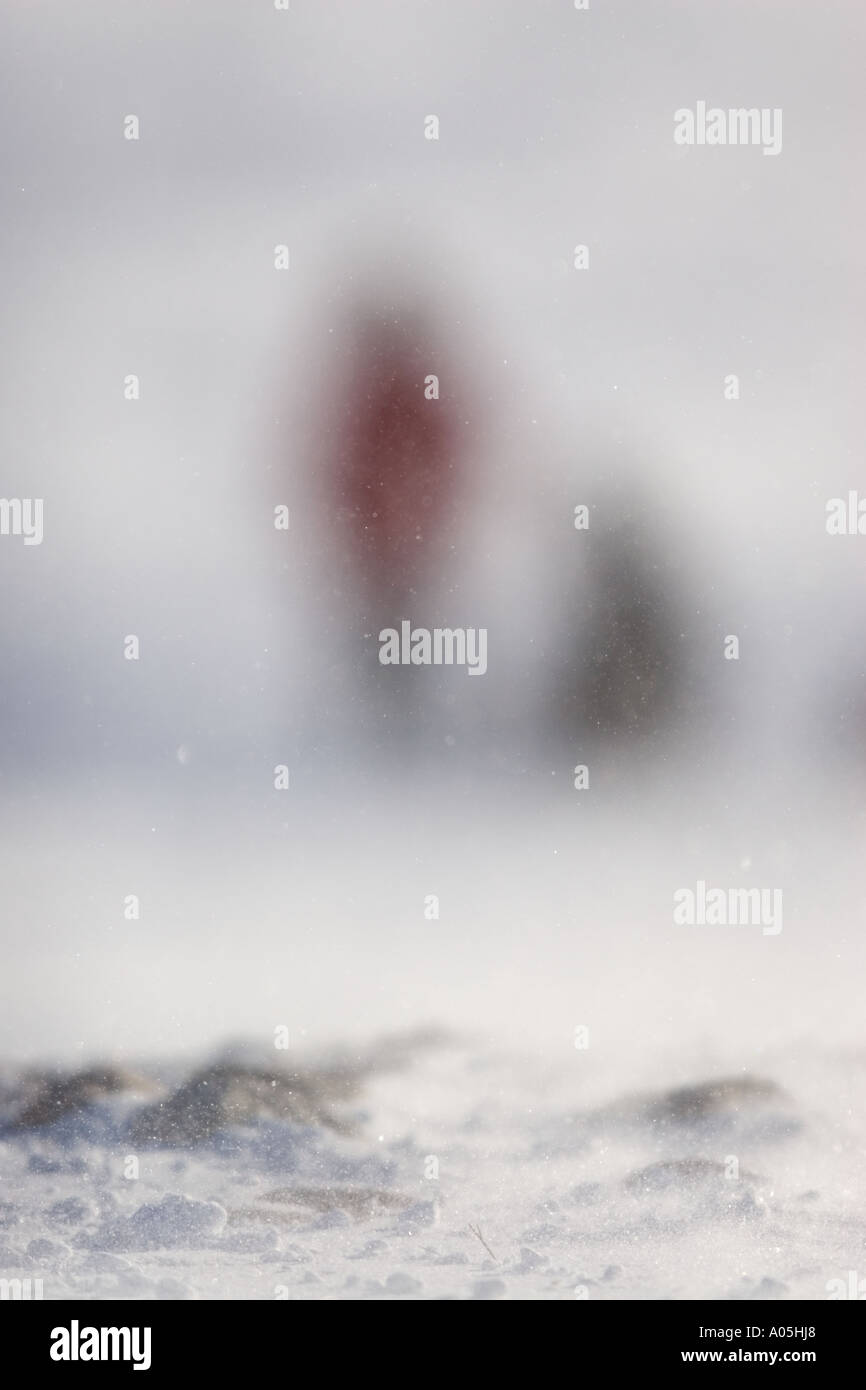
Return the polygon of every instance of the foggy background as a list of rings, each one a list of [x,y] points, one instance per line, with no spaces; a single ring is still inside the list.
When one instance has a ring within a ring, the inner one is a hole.
[[[7,3],[1,25],[3,497],[44,497],[44,543],[0,537],[5,945],[0,994],[7,1057],[164,1054],[287,1024],[298,1043],[435,1020],[565,1047],[590,1009],[608,1049],[658,1071],[679,1055],[752,1059],[762,1048],[860,1041],[864,710],[862,537],[828,537],[825,503],[862,485],[862,197],[851,156],[863,125],[862,18],[853,5],[702,4],[432,3],[149,4],[91,2],[82,13],[58,3]],[[364,333],[395,323],[397,357],[406,320],[428,335],[455,434],[452,530],[396,603],[415,624],[489,629],[487,675],[423,668],[398,687],[375,662],[378,609],[362,597],[331,472],[354,388],[375,395],[383,368]],[[671,894],[700,877],[718,886],[783,887],[785,930],[673,928]],[[783,109],[783,149],[676,147],[672,113],[697,103]],[[631,717],[634,664],[605,645],[639,611],[638,669],[658,674],[658,695]],[[273,506],[291,507],[290,532],[274,532]],[[573,509],[591,506],[590,532],[574,531]],[[125,895],[141,896],[141,920],[124,920]],[[723,660],[725,635],[740,636],[740,661]],[[587,763],[591,789],[573,790],[574,765]],[[141,660],[123,660],[125,635],[140,637]],[[140,376],[141,400],[123,399],[127,374]],[[290,270],[274,270],[274,246],[290,248]],[[590,269],[573,269],[575,245],[589,246]],[[739,375],[740,400],[723,399],[727,374]],[[427,894],[441,897],[440,920],[424,919]],[[290,767],[290,790],[273,790],[278,764]],[[141,120],[139,141],[122,136],[127,114]],[[440,118],[439,141],[423,138],[428,114]]]

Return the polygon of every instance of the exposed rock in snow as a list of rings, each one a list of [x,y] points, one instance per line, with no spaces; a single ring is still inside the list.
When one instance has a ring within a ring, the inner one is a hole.
[[[140,1110],[131,1120],[129,1130],[132,1142],[183,1147],[202,1143],[229,1126],[250,1124],[262,1118],[272,1118],[304,1125],[322,1125],[340,1132],[349,1132],[350,1125],[332,1111],[332,1101],[352,1093],[356,1079],[346,1074],[267,1071],[220,1063],[197,1072],[167,1099]]]
[[[99,1100],[119,1093],[155,1089],[152,1083],[141,1077],[119,1068],[106,1066],[66,1073],[41,1071],[27,1073],[20,1079],[17,1092],[11,1100],[7,1122],[12,1129],[28,1130],[50,1125],[67,1115],[77,1113]]]

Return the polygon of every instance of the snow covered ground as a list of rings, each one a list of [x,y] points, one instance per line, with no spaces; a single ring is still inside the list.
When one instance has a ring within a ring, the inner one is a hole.
[[[177,834],[154,847],[150,871],[169,901],[178,876],[195,886],[195,911],[181,892],[177,919],[109,926],[110,895],[66,945],[32,921],[18,976],[41,981],[37,993],[7,1000],[9,1038],[27,1037],[27,1017],[37,1012],[44,1038],[5,1066],[0,1098],[0,1277],[42,1279],[44,1297],[133,1298],[819,1298],[864,1263],[863,1105],[866,1068],[860,1001],[863,972],[862,893],[853,891],[863,821],[828,836],[826,803],[767,834],[702,828],[690,813],[664,815],[647,789],[638,814],[598,812],[591,820],[569,800],[509,819],[502,805],[418,804],[407,799],[357,825],[347,810],[330,814],[333,856],[321,853],[323,809],[286,820],[259,814],[255,836],[229,847],[203,809],[180,857]],[[702,875],[710,882],[785,883],[785,924],[776,936],[755,925],[675,925],[673,891]],[[132,832],[106,811],[100,832],[79,823],[78,844],[111,864]],[[617,874],[623,835],[634,847],[627,875]],[[425,919],[426,896],[439,893],[440,919]]]
[[[122,1092],[39,1129],[25,1128],[4,1140],[0,1277],[42,1279],[44,1298],[347,1298],[743,1299],[828,1298],[828,1282],[861,1267],[864,1244],[862,1126],[851,1113],[862,1098],[866,1060],[861,1052],[764,1056],[764,1082],[739,1074],[721,1085],[659,1093],[624,1092],[584,1065],[460,1042],[432,1041],[392,1071],[393,1057],[364,1082],[359,1096],[333,1109],[352,1131],[260,1115],[191,1146],[140,1147],[128,1134],[152,1096]],[[134,1149],[139,1163],[136,1179],[123,1176]]]

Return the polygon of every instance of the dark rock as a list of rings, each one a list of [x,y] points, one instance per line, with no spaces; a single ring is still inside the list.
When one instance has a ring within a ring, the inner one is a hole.
[[[341,1133],[349,1133],[349,1126],[331,1112],[330,1101],[345,1098],[353,1092],[355,1079],[343,1072],[280,1072],[221,1063],[198,1071],[167,1099],[145,1107],[132,1117],[128,1133],[134,1143],[185,1147],[204,1142],[227,1127],[248,1124],[264,1117],[306,1125],[322,1125]]]
[[[122,1069],[108,1066],[91,1068],[69,1073],[36,1072],[25,1074],[21,1079],[17,1100],[9,1125],[11,1132],[35,1129],[50,1125],[62,1117],[80,1112],[101,1099],[124,1092],[150,1088],[152,1084]]]

